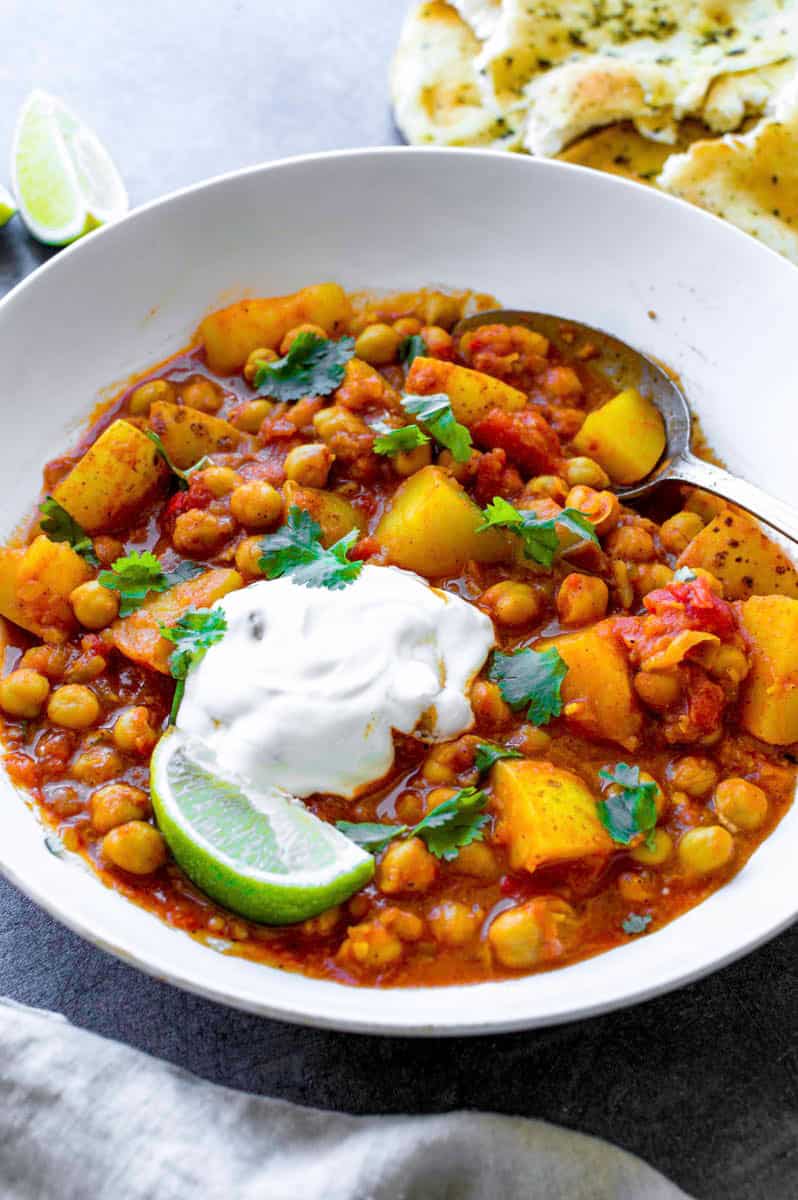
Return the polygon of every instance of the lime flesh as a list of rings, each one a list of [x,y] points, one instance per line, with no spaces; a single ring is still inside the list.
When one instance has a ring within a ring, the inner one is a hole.
[[[258,923],[281,925],[309,919],[343,901],[368,882],[374,871],[374,859],[332,826],[316,817],[300,802],[277,790],[244,792],[240,785],[218,778],[207,764],[191,756],[189,742],[176,730],[164,734],[153,755],[151,767],[152,800],[158,824],[178,864],[201,890],[229,909]]]

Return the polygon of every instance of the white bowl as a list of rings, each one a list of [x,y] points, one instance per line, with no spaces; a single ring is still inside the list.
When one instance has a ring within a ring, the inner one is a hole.
[[[43,462],[66,447],[103,388],[183,347],[204,312],[245,294],[276,294],[330,278],[352,287],[412,288],[430,282],[494,292],[505,305],[569,315],[613,332],[678,370],[713,446],[730,466],[787,500],[796,500],[793,436],[795,380],[783,361],[793,346],[798,305],[798,270],[727,224],[650,189],[578,167],[476,151],[390,149],[312,156],[247,170],[192,188],[157,202],[63,252],[0,302],[0,391],[6,434],[0,446],[0,466],[6,499],[0,534],[7,534],[31,506]],[[379,990],[312,980],[221,954],[177,932],[110,890],[79,864],[52,856],[32,811],[3,777],[0,870],[51,914],[99,946],[152,974],[216,1000],[273,1017],[348,1030],[427,1035],[494,1032],[564,1021],[629,1004],[697,978],[760,944],[790,923],[798,911],[794,863],[798,841],[797,805],[733,881],[695,909],[654,934],[573,966],[511,981],[437,989]]]

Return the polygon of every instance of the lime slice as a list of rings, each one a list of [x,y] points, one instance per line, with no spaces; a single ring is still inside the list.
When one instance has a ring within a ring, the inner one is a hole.
[[[36,89],[25,102],[19,116],[14,137],[11,166],[13,187],[22,217],[33,236],[47,244],[64,245],[97,226],[116,219],[128,210],[128,198],[120,176],[109,155],[98,139],[58,98]]]
[[[199,756],[204,752],[177,731],[164,734],[152,757],[151,790],[157,822],[178,863],[199,888],[228,909],[264,924],[287,924],[310,918],[343,901],[368,882],[374,871],[374,859],[332,826],[322,821],[295,799],[278,790],[244,793],[237,785],[219,778]]]
[[[6,224],[17,211],[16,204],[12,195],[3,185],[0,185],[0,229]]]

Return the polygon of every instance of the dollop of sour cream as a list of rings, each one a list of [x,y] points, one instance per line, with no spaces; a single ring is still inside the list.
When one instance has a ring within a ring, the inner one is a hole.
[[[467,690],[495,642],[491,619],[460,597],[431,587],[419,576],[397,568],[366,565],[354,582],[338,590],[303,587],[286,578],[257,582],[220,600],[227,619],[227,631],[190,672],[176,725],[213,755],[223,773],[265,787],[279,787],[300,798],[322,791],[348,798],[389,772],[394,759],[393,730],[434,741],[448,740],[471,728],[474,719]]]

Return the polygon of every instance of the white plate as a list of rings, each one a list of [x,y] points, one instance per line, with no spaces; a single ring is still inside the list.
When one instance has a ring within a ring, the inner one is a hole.
[[[65,251],[15,289],[0,305],[0,399],[6,433],[0,451],[4,495],[3,534],[29,510],[43,462],[66,447],[103,387],[169,355],[185,344],[203,312],[244,294],[276,294],[329,278],[357,286],[412,288],[430,282],[494,292],[505,305],[569,315],[614,332],[678,370],[713,445],[730,466],[787,500],[796,500],[794,445],[795,371],[788,356],[794,352],[798,311],[798,270],[732,227],[652,190],[579,167],[477,151],[390,149],[313,156],[265,166],[217,179],[155,203]],[[728,886],[659,932],[574,966],[507,982],[437,989],[387,990],[342,987],[222,955],[191,940],[106,888],[87,869],[49,854],[35,816],[3,778],[0,869],[52,915],[100,946],[160,978],[223,1002],[273,1017],[348,1030],[410,1034],[480,1033],[534,1027],[621,1007],[692,980],[750,950],[788,925],[798,912],[794,865],[798,843],[798,805]]]

